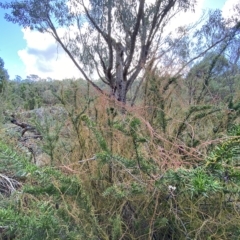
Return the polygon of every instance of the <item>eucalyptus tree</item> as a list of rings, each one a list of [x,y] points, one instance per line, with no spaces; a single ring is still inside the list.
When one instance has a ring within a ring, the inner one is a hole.
[[[91,0],[87,1],[83,0],[15,0],[11,2],[0,3],[0,7],[6,9],[10,9],[10,13],[5,15],[6,19],[11,22],[16,23],[24,27],[50,33],[72,60],[87,81],[100,91],[102,91],[94,82],[91,77],[91,73],[96,73],[101,80],[110,87],[110,95],[114,97],[121,102],[125,103],[127,93],[133,83],[141,73],[148,62],[158,50],[158,45],[161,41],[164,29],[166,29],[171,18],[180,12],[193,9],[196,2],[195,0],[154,0],[150,1],[140,0]]]
[[[9,76],[7,71],[4,67],[4,62],[2,58],[0,58],[0,92],[1,94],[4,90],[6,83],[7,80],[9,80]]]

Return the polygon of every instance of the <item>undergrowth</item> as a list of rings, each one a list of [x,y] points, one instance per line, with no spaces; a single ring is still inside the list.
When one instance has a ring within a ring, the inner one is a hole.
[[[16,143],[20,137],[13,131],[1,137],[0,146],[0,235],[2,239],[97,239],[109,239],[113,240],[124,239],[161,239],[165,240],[206,239],[239,239],[240,219],[239,189],[240,179],[239,163],[240,149],[240,128],[237,121],[240,109],[224,115],[224,106],[210,106],[204,102],[195,106],[186,106],[173,94],[174,88],[155,85],[146,90],[145,106],[140,104],[136,107],[124,106],[112,99],[92,93],[87,95],[82,93],[77,83],[72,83],[72,88],[61,88],[55,95],[58,102],[57,112],[64,109],[64,118],[48,114],[42,119],[33,118],[32,123],[36,125],[43,137],[41,144],[43,151],[50,156],[50,166],[37,167],[26,153],[20,150]]]
[[[116,128],[127,136],[133,144],[133,149],[132,159],[113,152],[110,144],[87,116],[83,116],[82,120],[94,134],[99,145],[99,151],[95,156],[95,160],[91,161],[91,176],[84,178],[85,173],[80,171],[74,175],[67,175],[54,167],[45,167],[39,168],[32,164],[14,149],[1,142],[0,146],[1,164],[1,173],[19,182],[19,186],[8,196],[2,192],[0,203],[0,222],[2,239],[238,239],[240,226],[239,215],[239,193],[240,173],[238,167],[240,139],[239,126],[231,129],[231,136],[218,145],[200,165],[193,167],[182,167],[163,171],[156,166],[155,162],[143,153],[140,146],[145,144],[148,140],[138,133],[141,126],[140,120],[131,117],[124,125],[114,124]]]

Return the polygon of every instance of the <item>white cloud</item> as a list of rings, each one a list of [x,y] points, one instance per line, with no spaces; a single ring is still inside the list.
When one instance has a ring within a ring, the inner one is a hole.
[[[226,1],[222,9],[222,11],[224,18],[237,18],[239,21],[240,17],[240,10],[239,12],[240,8],[240,0],[226,0]]]
[[[198,0],[194,8],[194,11],[181,12],[181,13],[177,15],[177,16],[173,21],[177,28],[178,27],[183,25],[187,25],[195,22],[199,19],[202,14],[202,12],[204,5],[204,0]]]
[[[81,76],[79,71],[70,59],[62,49],[56,42],[50,34],[44,33],[45,34],[34,31],[30,31],[29,29],[23,29],[24,37],[27,45],[25,49],[18,51],[18,54],[25,66],[26,75],[35,74],[43,78],[51,77],[51,78],[60,80],[66,78],[73,78],[73,77],[77,78]]]

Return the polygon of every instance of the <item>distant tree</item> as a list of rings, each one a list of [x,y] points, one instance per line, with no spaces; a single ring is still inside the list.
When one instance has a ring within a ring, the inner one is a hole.
[[[193,66],[190,70],[185,79],[185,83],[187,87],[188,91],[188,99],[189,105],[194,104],[199,104],[203,99],[206,100],[205,96],[208,95],[212,99],[214,99],[213,92],[211,92],[211,86],[217,85],[219,87],[221,80],[225,74],[229,69],[228,61],[225,57],[214,52],[211,52],[204,57],[203,60]]]
[[[22,77],[18,75],[16,75],[14,81],[18,82],[19,84],[22,80]]]
[[[4,62],[2,58],[0,58],[0,92],[1,94],[4,90],[7,80],[9,80],[9,76],[7,71],[4,67]]]
[[[27,76],[26,79],[28,81],[38,81],[42,79],[38,76],[39,75],[34,74],[31,74]]]

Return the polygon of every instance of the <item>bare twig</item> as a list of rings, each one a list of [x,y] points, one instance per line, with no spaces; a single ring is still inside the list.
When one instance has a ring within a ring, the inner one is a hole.
[[[80,162],[78,163],[82,163],[93,160],[97,160],[96,159],[95,155],[94,157],[87,159],[78,161]]]

